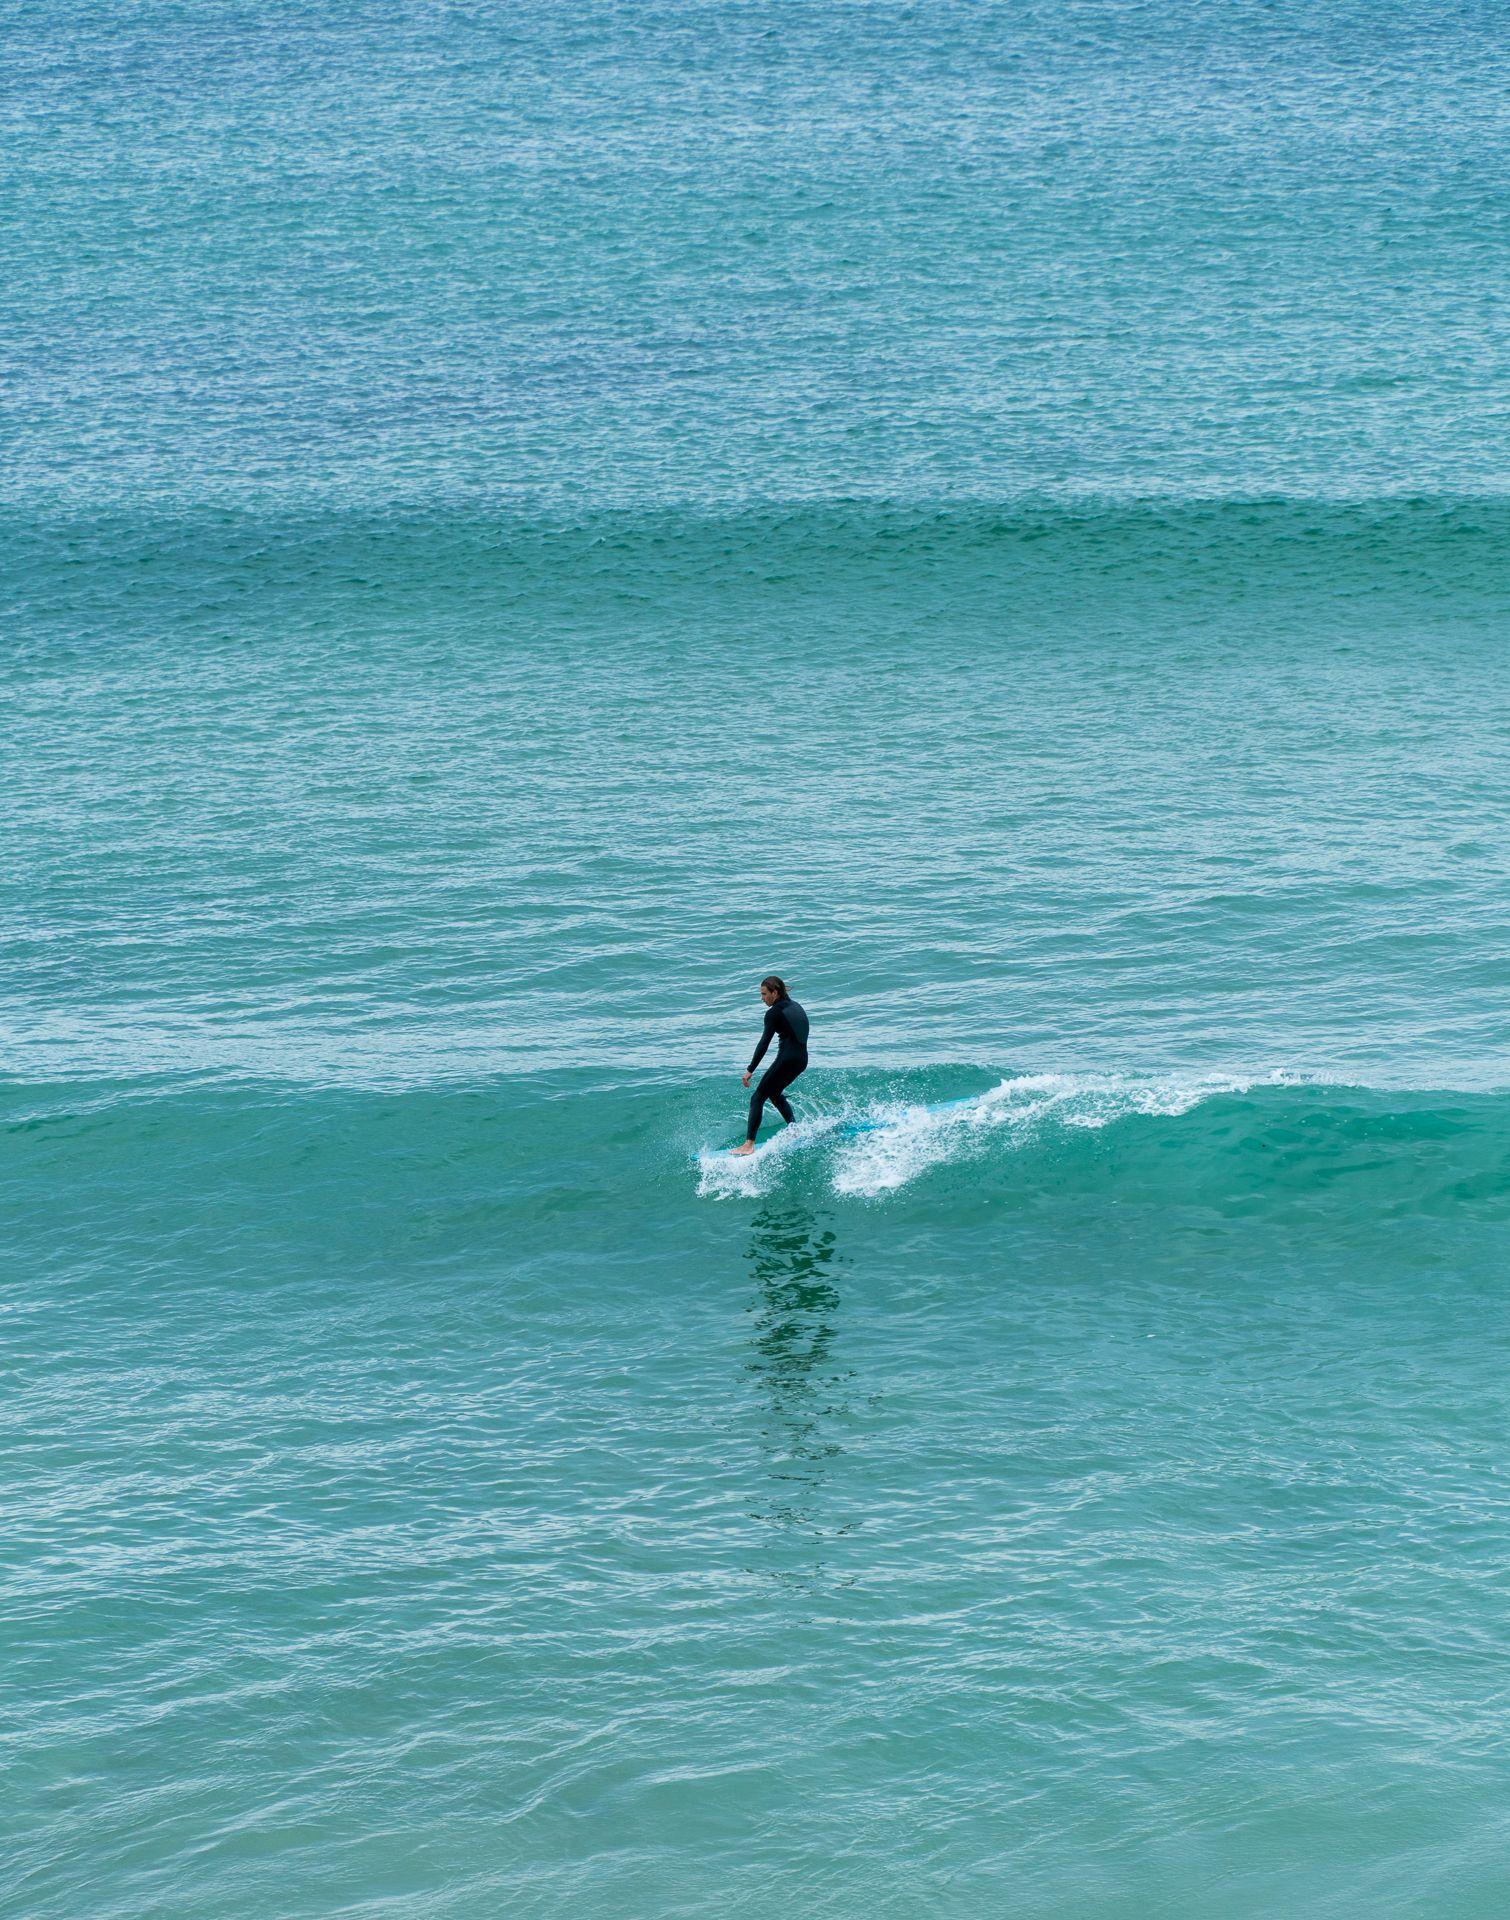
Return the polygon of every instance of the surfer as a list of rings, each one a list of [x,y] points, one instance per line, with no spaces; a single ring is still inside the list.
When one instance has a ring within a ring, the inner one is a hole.
[[[805,1010],[789,997],[783,978],[770,973],[761,981],[760,994],[767,1010],[758,1046],[741,1082],[747,1088],[773,1037],[777,1040],[777,1057],[758,1082],[750,1102],[746,1142],[731,1150],[738,1155],[753,1152],[765,1102],[770,1101],[787,1125],[795,1118],[785,1095],[786,1088],[806,1069],[808,1063],[807,1044],[809,1021]]]

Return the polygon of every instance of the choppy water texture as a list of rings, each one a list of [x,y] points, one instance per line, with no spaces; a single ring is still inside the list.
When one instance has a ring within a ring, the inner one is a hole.
[[[71,6],[7,14],[5,301],[0,882],[5,1359],[0,1575],[6,1632],[1,1912],[30,1920],[546,1915],[1092,1920],[1499,1920],[1510,1881],[1503,1719],[1510,1443],[1507,785],[1503,10],[1291,6]],[[797,1127],[732,1163],[759,974],[778,965],[815,1016]]]

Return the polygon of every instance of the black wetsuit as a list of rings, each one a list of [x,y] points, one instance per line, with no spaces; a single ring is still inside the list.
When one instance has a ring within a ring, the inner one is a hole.
[[[777,1040],[777,1058],[756,1084],[750,1103],[747,1138],[753,1142],[758,1131],[765,1102],[769,1100],[786,1123],[792,1122],[793,1113],[785,1097],[785,1090],[807,1067],[808,1016],[802,1007],[789,998],[783,998],[767,1009],[761,1037],[748,1070],[753,1073],[763,1057],[773,1037]]]

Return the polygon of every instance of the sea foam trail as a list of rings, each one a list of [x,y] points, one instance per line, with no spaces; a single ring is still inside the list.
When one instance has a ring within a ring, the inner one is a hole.
[[[709,1149],[698,1156],[700,1195],[718,1198],[757,1197],[775,1187],[794,1165],[822,1154],[828,1182],[835,1194],[872,1198],[899,1190],[936,1166],[963,1162],[1000,1148],[1035,1144],[1055,1128],[1093,1130],[1130,1116],[1179,1116],[1212,1096],[1242,1094],[1255,1086],[1287,1084],[1283,1076],[1250,1077],[1182,1075],[1145,1079],[1121,1076],[1048,1073],[1007,1077],[976,1097],[939,1103],[882,1100],[859,1104],[786,1128],[750,1157]]]

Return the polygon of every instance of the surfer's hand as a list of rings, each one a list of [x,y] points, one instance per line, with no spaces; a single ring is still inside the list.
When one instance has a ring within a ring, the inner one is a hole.
[[[748,1088],[751,1078],[751,1071],[745,1071],[742,1076],[742,1085]]]

